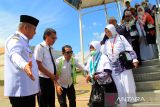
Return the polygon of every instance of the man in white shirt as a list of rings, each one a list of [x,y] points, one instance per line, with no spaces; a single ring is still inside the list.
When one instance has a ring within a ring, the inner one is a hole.
[[[58,71],[57,74],[58,72],[58,78],[60,78],[56,81],[58,82],[56,86],[57,95],[60,106],[61,107],[67,107],[66,100],[66,96],[68,97],[69,103],[69,107],[76,107],[76,98],[74,85],[76,82],[76,68],[77,66],[80,70],[84,70],[84,66],[83,66],[76,61],[73,57],[72,54],[73,54],[72,47],[68,45],[66,45],[62,47],[62,52],[63,56],[62,56],[56,60],[57,67]]]
[[[9,96],[10,104],[11,102],[12,107],[35,107],[35,93],[36,95],[39,91],[39,86],[38,69],[36,61],[33,56],[32,50],[30,49],[29,44],[29,40],[32,39],[36,32],[36,26],[38,25],[39,21],[39,20],[31,16],[25,15],[21,15],[20,18],[20,22],[19,26],[18,31],[9,37],[6,42],[5,47],[5,63],[4,82],[4,94],[5,96]]]
[[[56,67],[54,61],[54,55],[53,57],[54,51],[52,47],[51,47],[55,42],[57,38],[55,30],[51,28],[47,28],[44,32],[43,39],[44,41],[36,46],[34,53],[38,66],[39,70],[39,74],[40,86],[41,91],[39,95],[38,94],[39,107],[55,107],[55,91],[54,82],[56,78]]]

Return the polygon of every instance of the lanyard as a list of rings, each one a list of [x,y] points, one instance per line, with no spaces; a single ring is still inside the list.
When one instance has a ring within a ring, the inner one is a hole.
[[[116,35],[112,44],[110,41],[111,44],[112,52],[113,55],[114,53],[114,45],[116,40],[117,34]]]

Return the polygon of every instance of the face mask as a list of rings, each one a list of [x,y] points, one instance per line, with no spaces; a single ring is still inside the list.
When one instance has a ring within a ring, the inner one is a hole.
[[[90,52],[91,57],[92,56],[95,56],[97,52],[98,51],[94,50]]]

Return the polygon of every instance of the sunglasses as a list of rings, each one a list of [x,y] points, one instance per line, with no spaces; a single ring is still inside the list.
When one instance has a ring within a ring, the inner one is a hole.
[[[72,54],[74,52],[72,51],[67,51],[63,53],[67,54]]]

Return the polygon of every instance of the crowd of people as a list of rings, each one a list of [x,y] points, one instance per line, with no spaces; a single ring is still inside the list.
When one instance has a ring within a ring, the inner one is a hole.
[[[35,100],[37,95],[39,107],[55,107],[55,91],[57,94],[57,96],[60,107],[67,107],[66,96],[68,97],[69,107],[76,107],[76,97],[75,90],[74,86],[76,82],[76,68],[78,68],[86,73],[86,82],[92,82],[92,88],[88,105],[90,107],[103,107],[108,105],[104,103],[108,100],[103,96],[110,93],[117,93],[119,98],[123,98],[130,97],[134,99],[130,100],[119,100],[120,107],[127,107],[127,103],[133,103],[137,102],[136,97],[136,88],[134,79],[132,69],[123,64],[125,61],[120,59],[120,53],[128,52],[130,59],[132,59],[131,65],[136,68],[143,63],[141,61],[150,59],[157,58],[156,38],[155,31],[155,26],[154,15],[156,10],[155,6],[151,6],[148,2],[143,2],[140,4],[136,4],[134,8],[130,6],[130,2],[126,0],[126,9],[124,10],[124,14],[122,18],[122,24],[120,25],[117,24],[117,20],[113,17],[109,18],[109,23],[104,29],[105,35],[102,41],[91,41],[89,44],[90,57],[89,58],[86,65],[80,64],[73,56],[73,51],[71,45],[64,45],[62,48],[62,56],[57,59],[54,58],[54,51],[52,46],[57,39],[57,34],[56,30],[52,28],[48,28],[44,31],[43,38],[43,42],[39,43],[36,47],[33,53],[29,46],[29,40],[32,39],[36,32],[36,28],[39,22],[39,20],[31,16],[25,15],[20,15],[20,22],[18,30],[6,40],[5,49],[5,64],[4,91],[4,95],[9,97],[10,102],[13,107],[35,107]]]
[[[120,26],[119,24],[118,26],[116,19],[113,17],[112,16],[109,20],[109,24],[111,24],[115,25],[117,32],[121,35],[125,36],[125,37],[132,46],[137,55],[139,62],[140,66],[142,64],[141,61],[155,59],[153,58],[158,58],[158,52],[156,44],[156,37],[155,18],[155,14],[157,11],[156,6],[149,3],[148,4],[148,0],[147,0],[139,4],[140,3],[136,3],[134,7],[131,7],[130,2],[128,1],[125,2],[126,6],[126,8],[124,11]],[[102,45],[106,41],[107,37],[104,37],[101,43]]]

